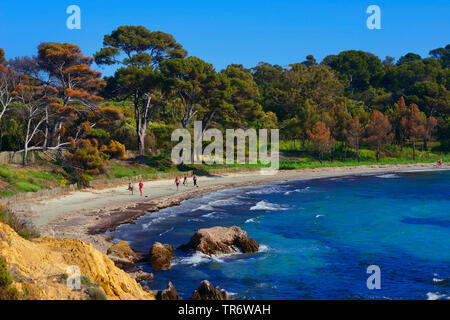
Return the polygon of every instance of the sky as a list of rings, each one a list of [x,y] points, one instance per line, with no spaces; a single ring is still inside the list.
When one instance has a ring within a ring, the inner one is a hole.
[[[79,45],[85,55],[91,56],[102,47],[103,37],[121,25],[142,25],[153,31],[160,30],[171,34],[190,54],[212,63],[218,71],[233,63],[242,64],[246,67],[253,67],[262,61],[283,66],[305,60],[306,55],[313,54],[319,61],[328,55],[351,49],[371,52],[383,59],[388,55],[397,58],[411,51],[427,57],[430,50],[447,45],[450,41],[450,0],[368,1],[344,0],[339,1],[325,0],[306,1],[300,0],[192,0],[188,1],[172,0],[40,0],[0,0],[0,48],[4,48],[7,58],[36,54],[38,44],[42,42],[66,42]],[[78,5],[81,10],[81,30],[69,30],[66,26],[67,15],[66,10],[69,5]],[[369,16],[366,12],[368,5],[378,5],[381,10],[381,30],[369,30],[365,23]],[[113,72],[112,68],[100,69],[106,76]]]

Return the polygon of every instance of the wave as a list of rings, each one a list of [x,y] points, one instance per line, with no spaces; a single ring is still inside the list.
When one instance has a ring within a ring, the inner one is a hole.
[[[143,223],[142,225],[142,229],[146,230],[150,226],[152,225],[163,221],[170,217],[172,217],[175,215],[169,215],[167,216],[162,216],[154,218],[153,218],[147,223]]]
[[[427,294],[427,300],[443,300],[445,299],[450,300],[450,296],[447,295],[442,293],[436,292],[437,293],[429,292]]]
[[[260,244],[258,252],[266,252],[270,250],[270,247],[266,246],[268,245]]]
[[[232,253],[226,254],[221,254],[209,256],[199,251],[197,251],[191,255],[184,257],[176,259],[172,262],[171,266],[178,265],[188,265],[197,266],[201,264],[212,262],[224,263],[229,258],[232,256],[239,255],[243,253],[238,249],[237,248],[238,251]]]
[[[320,214],[319,214],[315,216],[317,218],[324,217],[324,215]]]
[[[392,179],[393,178],[399,178],[399,176],[395,174],[382,174],[384,175],[375,176],[378,178]]]
[[[438,275],[436,274],[434,274],[432,279],[434,284],[439,285],[447,285],[449,283],[450,279],[444,279],[438,278]]]
[[[207,214],[201,216],[201,217],[208,218],[219,218],[217,219],[224,218],[219,216],[223,215],[222,216],[224,215],[220,213],[221,212],[219,212],[215,211],[211,212]]]
[[[159,234],[159,236],[161,236],[169,232],[174,230],[174,227],[171,228]]]
[[[311,192],[311,191],[310,187],[304,187],[306,188],[292,190],[290,191],[285,192],[284,195],[290,195],[292,193],[304,193]]]
[[[197,218],[192,218],[188,219],[188,222],[204,222],[204,220]]]
[[[278,186],[273,186],[269,187],[262,187],[264,188],[259,187],[259,189],[247,192],[246,194],[253,194],[260,195],[267,194],[282,193],[283,191],[282,187]]]
[[[259,210],[274,211],[288,210],[288,208],[284,208],[276,204],[272,204],[263,200],[261,201],[260,201],[250,208],[251,211],[255,210]]]
[[[203,204],[205,205],[200,205],[200,206],[191,210],[191,212],[200,211],[200,210],[207,211],[214,210],[214,208],[209,204]]]

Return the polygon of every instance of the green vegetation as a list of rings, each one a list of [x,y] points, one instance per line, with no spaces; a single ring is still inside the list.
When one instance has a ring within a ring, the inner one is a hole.
[[[87,292],[92,300],[107,300],[107,298],[105,294],[100,288],[96,287],[89,287],[87,290]]]
[[[7,264],[5,260],[4,259],[0,257],[0,300],[15,300],[19,299],[19,294],[17,290],[17,289],[12,286],[13,282],[12,278],[7,268]]]
[[[40,170],[49,170],[48,166],[39,170],[27,169],[14,169],[10,166],[6,165],[0,165],[0,178],[3,183],[0,192],[0,196],[5,196],[12,195],[18,192],[35,192],[45,188],[50,188],[67,185],[70,182],[60,173],[53,173],[42,171]]]

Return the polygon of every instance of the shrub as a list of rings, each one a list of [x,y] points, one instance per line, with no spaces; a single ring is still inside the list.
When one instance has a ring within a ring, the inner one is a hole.
[[[108,145],[103,145],[100,149],[100,151],[108,155],[112,158],[116,159],[123,160],[127,159],[125,145],[124,145],[117,141],[113,140],[112,139]]]
[[[19,294],[16,288],[15,288],[11,286],[13,282],[12,278],[7,268],[7,264],[5,260],[4,259],[0,257],[0,300],[15,300],[19,299]]]
[[[105,294],[100,288],[95,287],[91,287],[87,289],[87,292],[92,300],[107,300],[107,298]]]
[[[98,150],[98,144],[96,140],[82,139],[72,145],[73,152],[66,152],[65,156],[66,158],[66,165],[69,169],[74,171],[79,178],[83,180],[83,174],[93,175],[97,175],[105,172],[105,168],[107,164],[108,155]]]
[[[376,161],[376,152],[371,150],[363,149],[362,148],[359,152],[360,154],[360,158],[361,160],[365,160]]]
[[[8,225],[19,234],[19,235],[28,240],[32,238],[36,238],[40,236],[39,232],[35,228],[33,224],[29,221],[22,219],[18,218],[14,213],[4,206],[0,206],[0,222]]]
[[[0,256],[0,288],[5,288],[12,284],[13,282],[8,270],[7,269],[7,265],[6,261],[2,258]]]

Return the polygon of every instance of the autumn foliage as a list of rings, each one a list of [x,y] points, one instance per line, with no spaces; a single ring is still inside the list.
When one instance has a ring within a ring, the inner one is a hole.
[[[392,127],[387,116],[386,116],[381,112],[377,110],[374,110],[371,117],[367,130],[367,137],[365,140],[368,144],[373,145],[376,149],[376,155],[377,161],[379,161],[381,152],[383,146],[391,142],[394,136],[391,131]]]
[[[335,141],[332,137],[329,129],[324,122],[317,122],[312,130],[308,130],[307,133],[309,139],[314,145],[316,150],[319,154],[319,160],[322,161],[323,155],[325,153],[330,153],[335,143]]]

